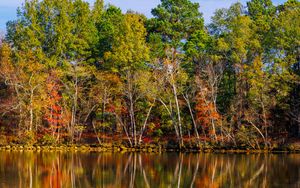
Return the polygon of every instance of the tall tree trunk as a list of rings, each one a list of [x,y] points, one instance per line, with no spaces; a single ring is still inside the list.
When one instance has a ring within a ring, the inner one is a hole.
[[[300,115],[298,115],[298,122],[297,120],[298,128],[298,136],[300,139]]]
[[[74,85],[75,91],[73,98],[73,105],[72,112],[71,129],[71,137],[72,143],[74,142],[74,138],[76,122],[76,116],[77,108],[78,92],[78,79],[77,70],[77,66],[76,64],[74,68],[75,74],[75,81]]]
[[[122,126],[125,132],[127,138],[131,147],[133,146],[132,142],[130,138],[130,136],[126,127],[119,116],[116,114],[115,115],[116,118]]]
[[[32,131],[33,123],[33,89],[31,89],[30,94],[30,120],[29,127],[29,131]]]
[[[129,70],[127,73],[128,91],[129,107],[130,123],[132,130],[132,139],[135,147],[137,144],[136,125],[135,119],[134,104],[134,98],[133,79],[133,75]]]
[[[180,140],[180,146],[181,148],[184,144],[183,143],[183,138],[182,129],[181,120],[180,109],[178,99],[177,93],[177,89],[175,84],[174,82],[173,73],[171,76],[171,80],[172,84],[173,92],[175,100],[177,113],[178,123],[179,130]]]
[[[190,115],[192,119],[192,124],[193,122],[194,130],[199,144],[200,140],[199,133],[198,132],[196,123],[193,112],[192,111],[192,110],[189,99],[188,100],[188,96],[184,96],[184,98],[186,101],[189,109]]]
[[[142,136],[144,131],[149,117],[152,109],[154,105],[154,103],[152,104],[151,105],[149,109],[145,119],[144,122],[143,126],[140,131],[139,144],[140,145],[142,141]]]
[[[263,118],[265,133],[265,138],[264,142],[265,140],[265,145],[267,145],[268,139],[268,128],[266,114],[264,103],[263,102],[261,97],[261,103]]]
[[[101,140],[100,139],[97,131],[93,121],[92,122],[93,129],[97,139],[98,143],[101,144]]]
[[[213,129],[213,134],[216,141],[217,143],[217,137],[216,130],[215,123],[214,119],[211,119],[211,121]]]
[[[132,135],[134,142],[135,147],[137,144],[136,128],[135,119],[134,113],[133,100],[131,94],[130,97],[130,113],[131,125],[133,129],[132,131]]]
[[[169,114],[172,120],[173,125],[175,130],[176,136],[178,141],[180,141],[180,137],[178,129],[174,118],[172,113],[166,104],[160,99],[159,100],[163,105]]]

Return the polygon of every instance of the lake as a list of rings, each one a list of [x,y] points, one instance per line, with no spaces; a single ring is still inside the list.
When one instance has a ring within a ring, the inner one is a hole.
[[[5,188],[24,187],[29,188],[33,187],[54,188],[70,188],[74,187],[83,188],[95,187],[114,188],[129,187],[144,188],[151,187],[155,188],[162,187],[167,187],[171,188],[180,187],[208,187],[212,188],[223,187],[241,188],[248,187],[300,187],[300,154],[247,154],[193,154],[165,153],[160,154],[138,153],[82,153],[78,152],[74,153],[68,152],[64,153],[56,152],[30,152],[2,151],[0,154],[0,187]]]

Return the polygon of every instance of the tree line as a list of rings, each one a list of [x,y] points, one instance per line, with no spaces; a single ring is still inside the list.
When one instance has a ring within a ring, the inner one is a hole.
[[[295,138],[300,136],[300,87],[299,83],[300,67],[300,4],[298,0],[289,0],[280,5],[274,5],[271,0],[251,0],[245,5],[238,3],[232,4],[229,8],[216,10],[209,24],[205,25],[202,13],[198,11],[200,5],[189,0],[161,0],[160,4],[152,10],[152,17],[148,18],[143,15],[133,11],[122,13],[121,9],[112,5],[104,5],[103,0],[96,0],[93,6],[83,0],[26,0],[17,12],[17,19],[7,23],[7,32],[0,45],[0,112],[1,142],[36,143],[122,142],[134,147],[149,142],[175,142],[182,146],[189,142],[198,144],[211,143],[226,145],[246,145],[253,148],[269,147],[274,143],[285,142],[287,138]]]

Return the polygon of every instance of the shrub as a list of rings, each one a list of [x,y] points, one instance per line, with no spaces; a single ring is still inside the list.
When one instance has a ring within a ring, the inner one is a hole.
[[[258,143],[257,136],[256,132],[252,127],[246,126],[243,125],[238,131],[236,135],[237,141],[238,141],[240,145],[249,146],[253,148],[254,149],[255,149],[257,145],[259,147]]]
[[[0,145],[7,145],[7,139],[5,135],[0,135]]]
[[[40,141],[42,145],[54,145],[56,142],[56,140],[54,136],[49,134],[45,134],[41,139]]]
[[[25,131],[20,137],[18,141],[19,144],[30,145],[32,145],[36,143],[35,133],[32,131]]]

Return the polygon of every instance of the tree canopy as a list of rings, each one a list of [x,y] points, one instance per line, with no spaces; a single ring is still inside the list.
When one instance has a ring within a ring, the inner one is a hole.
[[[83,0],[26,0],[18,10],[16,20],[8,21],[6,35],[0,42],[0,131],[8,139],[10,134],[16,137],[9,142],[30,144],[41,143],[75,143],[94,142],[99,143],[115,141],[125,143],[132,147],[147,143],[177,143],[180,148],[184,147],[189,143],[199,147],[207,144],[230,145],[245,145],[252,148],[271,147],[273,143],[282,143],[282,138],[300,138],[300,129],[300,4],[299,0],[289,0],[277,6],[270,0],[249,0],[246,4],[234,3],[228,8],[216,10],[209,24],[205,25],[203,16],[199,9],[200,5],[189,0],[162,0],[158,6],[152,9],[152,17],[148,18],[141,14],[133,11],[123,13],[120,8],[110,5],[104,6],[103,0],[98,0],[92,5]]]

